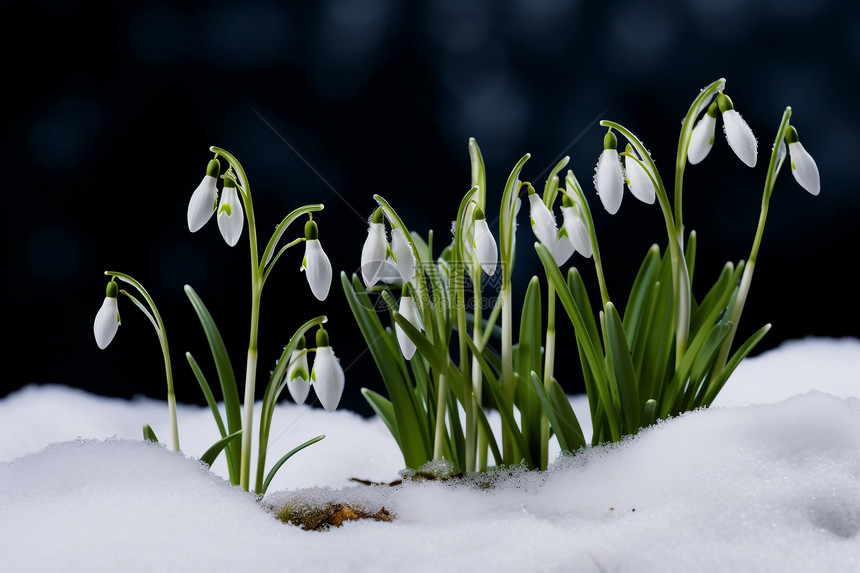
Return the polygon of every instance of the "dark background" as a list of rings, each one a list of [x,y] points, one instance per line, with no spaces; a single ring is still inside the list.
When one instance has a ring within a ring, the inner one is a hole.
[[[179,401],[202,402],[202,396],[183,358],[190,349],[214,382],[206,341],[181,286],[191,284],[211,308],[242,380],[248,332],[249,274],[247,234],[232,250],[223,242],[213,219],[196,235],[186,229],[186,206],[210,159],[209,145],[223,146],[243,162],[252,184],[260,242],[291,209],[313,201],[327,204],[315,219],[336,274],[326,302],[314,300],[299,269],[302,247],[285,254],[263,293],[259,369],[262,380],[294,329],[310,317],[327,313],[332,343],[348,374],[343,406],[369,415],[358,388],[383,386],[343,297],[337,273],[356,271],[375,192],[387,197],[413,231],[437,230],[436,245],[446,244],[459,200],[469,187],[468,137],[476,136],[488,167],[488,212],[496,215],[504,181],[522,153],[533,154],[520,177],[542,185],[547,171],[564,152],[591,199],[611,291],[621,306],[647,246],[667,243],[660,210],[637,203],[626,191],[621,212],[610,218],[593,194],[591,178],[604,133],[597,119],[619,120],[644,139],[669,183],[681,120],[699,88],[722,76],[728,79],[726,90],[759,139],[759,164],[751,171],[732,155],[721,133],[708,159],[686,170],[685,224],[700,234],[694,291],[700,297],[726,261],[747,258],[755,229],[770,148],[785,105],[793,106],[792,122],[820,168],[822,193],[815,199],[798,186],[785,166],[776,187],[759,262],[738,337],[744,338],[767,321],[774,326],[757,351],[803,336],[858,336],[855,274],[860,208],[857,171],[860,144],[857,81],[860,58],[860,11],[857,3],[816,0],[629,1],[491,0],[329,0],[318,2],[111,3],[40,0],[2,7],[5,101],[2,125],[4,365],[0,397],[30,383],[60,383],[111,396],[164,396],[164,372],[156,336],[143,315],[121,297],[122,327],[108,350],[99,351],[92,336],[93,319],[103,299],[106,269],[128,272],[149,288],[167,324]],[[514,296],[519,303],[531,274],[541,275],[524,209],[521,213]],[[569,392],[581,392],[568,320],[560,313],[558,376]],[[591,262],[574,256],[594,297],[598,296]]]

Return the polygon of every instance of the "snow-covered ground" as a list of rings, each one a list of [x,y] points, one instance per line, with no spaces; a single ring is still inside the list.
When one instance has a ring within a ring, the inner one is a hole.
[[[166,404],[150,400],[123,401],[103,398],[59,386],[28,387],[0,401],[0,570],[85,572],[230,571],[695,571],[860,571],[860,401],[860,339],[808,339],[789,343],[742,364],[713,407],[662,423],[617,446],[594,448],[574,458],[559,458],[546,474],[515,472],[490,490],[442,483],[409,483],[396,488],[353,485],[349,477],[391,482],[402,467],[402,457],[381,421],[342,411],[333,413],[285,403],[276,410],[271,458],[320,433],[328,437],[289,460],[271,486],[269,500],[283,499],[299,487],[307,495],[338,498],[386,508],[398,516],[394,522],[352,522],[327,532],[310,532],[278,522],[249,495],[225,482],[226,466],[219,458],[211,473],[195,460],[218,436],[208,408],[179,407],[180,440],[187,457],[139,440],[142,423],[150,423],[162,439],[168,438]],[[582,397],[571,398],[585,428],[587,408]]]

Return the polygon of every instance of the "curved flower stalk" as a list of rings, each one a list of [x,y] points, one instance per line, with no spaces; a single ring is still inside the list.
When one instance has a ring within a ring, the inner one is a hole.
[[[345,376],[342,368],[330,345],[327,332],[320,326],[316,336],[316,347],[313,369],[311,373],[312,385],[321,404],[327,411],[332,412],[336,409],[342,395],[345,383]]]
[[[290,361],[285,375],[287,388],[294,401],[298,404],[303,404],[309,394],[311,382],[309,372],[306,344],[304,335],[299,340],[295,349],[291,352]]]
[[[167,397],[171,430],[171,446],[174,451],[180,450],[176,409],[176,403],[169,349],[164,324],[152,298],[140,283],[127,274],[107,270],[105,274],[111,278],[106,288],[106,297],[96,316],[94,324],[94,334],[99,348],[105,349],[113,339],[120,323],[118,308],[117,294],[122,294],[129,298],[135,306],[139,308],[149,320],[157,334],[163,355],[167,385]],[[132,285],[140,294],[148,305],[145,306],[133,295],[123,289],[118,289],[116,278]],[[152,435],[151,429],[147,434]]]
[[[301,270],[306,272],[307,279],[312,292],[318,300],[324,301],[329,293],[332,277],[332,269],[331,264],[318,239],[318,230],[315,221],[309,220],[305,226],[306,251]]]

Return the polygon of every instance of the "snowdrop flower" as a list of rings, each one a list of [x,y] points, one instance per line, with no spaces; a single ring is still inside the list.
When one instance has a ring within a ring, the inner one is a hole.
[[[318,230],[315,221],[309,220],[305,226],[306,250],[301,270],[305,271],[310,288],[315,297],[320,301],[325,300],[329,292],[332,278],[332,269],[331,264],[318,239]]]
[[[361,260],[361,273],[366,287],[371,287],[380,279],[380,275],[382,271],[388,249],[388,243],[383,220],[383,213],[381,207],[374,210],[368,230],[368,234],[362,249]]]
[[[113,339],[117,331],[120,324],[120,318],[118,310],[117,294],[119,289],[113,280],[108,283],[106,290],[106,296],[101,307],[97,313],[94,323],[94,333],[97,344],[100,349],[105,349]]]
[[[650,170],[645,167],[638,161],[632,157],[626,155],[624,158],[624,170],[627,185],[631,193],[638,199],[644,203],[649,204],[653,204],[656,199],[656,189],[649,173]],[[632,155],[639,159],[638,153],[628,144],[626,148],[627,154]]]
[[[614,215],[618,210],[622,201],[623,191],[623,176],[621,163],[617,151],[617,139],[610,128],[604,138],[604,149],[595,168],[594,183],[595,188],[607,212]]]
[[[244,216],[237,193],[235,181],[229,178],[225,178],[221,200],[218,209],[217,220],[220,232],[228,245],[232,247],[237,243],[241,235],[244,223]]]
[[[564,221],[564,229],[568,239],[572,245],[575,251],[580,253],[584,258],[589,258],[593,255],[593,250],[587,222],[585,218],[583,210],[579,203],[579,199],[574,190],[568,187],[567,193],[563,194],[563,203],[562,210]]]
[[[484,273],[490,276],[494,275],[497,266],[498,252],[497,244],[489,228],[483,211],[480,207],[476,207],[474,214],[474,247],[475,253]]]
[[[197,232],[208,221],[214,211],[217,199],[217,178],[220,174],[220,164],[217,159],[213,159],[207,164],[206,174],[197,188],[192,195],[188,208],[187,217],[188,227],[191,232]]]
[[[724,129],[728,143],[737,156],[749,167],[755,167],[757,160],[757,142],[752,131],[746,122],[734,108],[731,99],[724,94],[720,93],[716,101],[722,114]]]
[[[530,204],[530,215],[532,230],[540,242],[544,244],[551,253],[556,264],[560,266],[565,263],[574,252],[574,247],[564,236],[560,237],[556,224],[555,217],[534,190],[530,188],[528,197]]]
[[[285,375],[287,387],[292,398],[298,404],[303,404],[308,396],[310,389],[310,380],[308,363],[305,339],[303,335],[291,354],[290,361]]]
[[[418,317],[418,312],[411,294],[411,290],[407,290],[400,300],[398,312],[415,327],[421,329]],[[415,353],[416,347],[414,343],[402,329],[399,325],[395,323],[395,330],[397,339],[402,353],[406,360],[411,360]]]
[[[788,143],[788,150],[790,157],[792,173],[799,184],[812,195],[817,196],[820,191],[820,183],[819,172],[815,161],[798,140],[798,135],[796,130],[793,126],[789,125],[785,134],[785,138]]]
[[[391,251],[399,273],[404,283],[411,283],[414,281],[416,272],[416,261],[410,245],[401,229],[395,227],[392,231]]]
[[[687,156],[689,163],[694,165],[700,163],[709,153],[714,143],[716,120],[718,109],[717,103],[713,102],[708,108],[706,112],[693,129],[689,143]]]
[[[332,412],[336,409],[342,395],[345,383],[344,372],[329,343],[327,332],[321,326],[316,335],[316,341],[317,345],[311,379],[316,394],[321,404],[327,411]]]

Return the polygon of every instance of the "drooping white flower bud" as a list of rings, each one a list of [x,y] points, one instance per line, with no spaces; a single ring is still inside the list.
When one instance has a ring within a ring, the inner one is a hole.
[[[237,193],[235,182],[229,178],[225,178],[221,200],[219,205],[217,218],[219,229],[226,243],[231,247],[236,245],[240,237],[244,224],[244,216]]]
[[[604,149],[600,156],[595,169],[594,186],[607,212],[614,214],[618,211],[623,197],[623,177],[622,168],[617,151],[617,139],[610,129],[604,137]]]
[[[712,102],[705,113],[695,126],[692,131],[687,153],[687,157],[690,164],[698,164],[708,155],[714,143],[715,135],[716,118],[718,113],[718,107],[716,102]]]
[[[315,222],[311,220],[305,224],[306,247],[305,256],[303,261],[302,268],[306,273],[309,285],[314,296],[320,301],[325,300],[329,292],[332,278],[332,269],[331,264],[318,239],[318,230]]]
[[[816,162],[806,150],[799,141],[796,129],[789,125],[787,129],[785,138],[788,143],[788,148],[791,163],[792,173],[797,182],[812,195],[817,196],[820,191],[820,177]]]
[[[308,396],[310,389],[310,379],[307,354],[305,350],[306,345],[304,336],[302,336],[295,348],[291,353],[290,360],[285,376],[288,390],[296,404],[303,404]]]
[[[490,276],[494,275],[497,266],[498,252],[497,244],[487,223],[483,210],[479,207],[475,209],[474,228],[474,247],[477,258],[482,268],[483,272]]]
[[[717,103],[722,114],[724,129],[727,141],[734,152],[748,167],[755,167],[757,160],[757,141],[750,127],[733,106],[731,99],[721,92],[717,98]]]
[[[191,232],[195,232],[201,228],[207,222],[214,212],[217,199],[217,178],[220,174],[220,164],[217,159],[213,159],[208,163],[206,173],[201,182],[193,193],[188,206],[187,217],[188,227]]]
[[[344,372],[328,341],[328,336],[325,330],[321,328],[317,331],[316,339],[317,345],[311,377],[315,392],[321,404],[327,411],[332,412],[336,409],[342,395],[345,384],[345,377]]]
[[[590,258],[593,254],[593,250],[587,224],[582,210],[578,202],[573,199],[569,193],[576,193],[571,189],[568,193],[564,194],[562,210],[564,221],[564,226],[568,239],[576,251],[586,258]]]
[[[409,243],[401,229],[395,227],[392,232],[391,248],[399,274],[404,282],[414,283],[416,272],[416,260]]]
[[[412,296],[408,294],[404,294],[401,298],[398,313],[402,316],[414,326],[420,329],[417,310]],[[406,360],[411,360],[414,355],[417,347],[399,325],[395,323],[395,332],[402,354]]]
[[[383,219],[383,213],[381,208],[377,208],[374,212],[368,230],[368,235],[363,246],[361,257],[361,269],[362,277],[366,287],[371,287],[380,279],[380,275],[383,269],[388,249],[388,244]]]
[[[106,290],[106,296],[96,316],[94,323],[94,333],[97,344],[100,349],[105,349],[110,343],[114,337],[120,324],[120,318],[118,310],[117,294],[119,289],[113,280],[108,283]]]
[[[626,180],[628,187],[633,195],[642,202],[648,204],[653,204],[656,199],[656,189],[647,168],[643,166],[640,162],[628,156],[624,156],[624,163]],[[628,154],[632,154],[639,158],[638,153],[628,144],[626,151]]]

